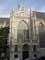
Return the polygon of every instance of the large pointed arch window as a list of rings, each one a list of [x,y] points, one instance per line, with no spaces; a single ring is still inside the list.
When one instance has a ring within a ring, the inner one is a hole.
[[[17,40],[23,42],[25,42],[29,41],[29,32],[28,25],[25,21],[21,21],[18,26]]]
[[[39,25],[39,40],[40,48],[45,48],[45,33],[44,28],[44,24],[41,22]]]

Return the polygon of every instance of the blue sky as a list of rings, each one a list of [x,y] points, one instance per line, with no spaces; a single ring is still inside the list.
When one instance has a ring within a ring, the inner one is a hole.
[[[4,15],[8,15],[12,7],[16,10],[18,9],[18,5],[21,3],[23,3],[23,4],[26,9],[30,8],[30,6],[33,6],[31,7],[37,11],[44,12],[45,12],[45,0],[0,0],[0,16]]]

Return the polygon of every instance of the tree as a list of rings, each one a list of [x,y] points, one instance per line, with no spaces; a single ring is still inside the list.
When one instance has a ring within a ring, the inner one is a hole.
[[[3,27],[5,28],[1,28],[0,31],[0,57],[2,52],[3,54],[4,52],[5,57],[7,57],[7,47],[8,49],[7,43],[9,31],[9,27]]]

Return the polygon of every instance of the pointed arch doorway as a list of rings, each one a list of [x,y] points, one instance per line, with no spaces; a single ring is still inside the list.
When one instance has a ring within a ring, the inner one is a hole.
[[[29,59],[29,48],[28,44],[24,44],[22,50],[22,56],[23,60],[27,59],[28,57]]]
[[[29,38],[29,27],[26,21],[24,20],[23,20],[19,22],[18,27],[17,38],[18,42],[23,43],[21,50],[22,48],[22,53],[21,51],[22,55],[22,59],[25,60],[27,58],[29,58],[29,44],[28,46]],[[26,43],[26,44],[25,45],[25,43]]]

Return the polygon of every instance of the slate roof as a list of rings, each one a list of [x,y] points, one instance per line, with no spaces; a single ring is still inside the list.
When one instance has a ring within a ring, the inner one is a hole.
[[[8,25],[10,22],[10,18],[0,17],[0,23],[4,23],[4,20]]]
[[[36,13],[36,18],[43,19],[45,19],[45,13],[43,12],[39,12],[33,11],[34,16]]]

